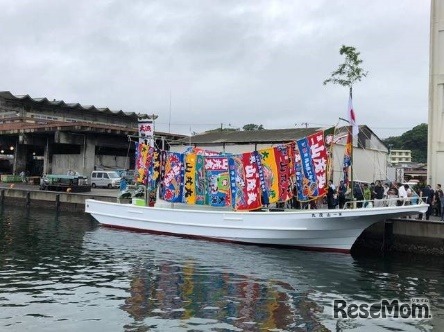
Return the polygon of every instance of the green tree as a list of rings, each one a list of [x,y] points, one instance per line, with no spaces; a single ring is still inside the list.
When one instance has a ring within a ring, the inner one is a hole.
[[[331,74],[330,78],[326,79],[323,83],[325,85],[329,83],[342,85],[349,88],[350,95],[352,95],[353,84],[358,81],[361,81],[363,77],[367,77],[368,72],[359,66],[364,62],[359,57],[360,53],[356,49],[355,47],[342,45],[339,51],[340,55],[345,55],[345,61],[343,64],[339,65],[338,69]]]
[[[261,125],[253,124],[247,124],[243,126],[243,130],[246,131],[265,130],[264,129],[264,128],[262,124]]]
[[[400,136],[388,138],[382,141],[391,149],[412,150],[412,162],[425,163],[427,162],[427,155],[428,129],[428,125],[424,123],[416,126],[410,130],[404,133]]]
[[[341,85],[349,88],[349,92],[350,98],[352,98],[353,90],[353,86],[355,82],[363,80],[361,79],[367,76],[368,72],[359,66],[364,62],[359,57],[360,53],[356,49],[355,47],[350,46],[342,45],[339,52],[340,54],[345,56],[345,60],[344,63],[339,65],[338,69],[331,74],[330,78],[324,80],[323,84],[325,85],[329,83]],[[353,171],[351,171],[350,178],[350,184],[353,189]],[[352,189],[351,194],[353,200],[353,191]],[[351,149],[351,159],[353,154]],[[350,132],[352,130],[350,127]]]
[[[204,132],[210,133],[208,132],[230,132],[239,131],[239,129],[238,128],[234,128],[228,127],[225,128],[221,127],[223,128],[219,128],[211,129]]]

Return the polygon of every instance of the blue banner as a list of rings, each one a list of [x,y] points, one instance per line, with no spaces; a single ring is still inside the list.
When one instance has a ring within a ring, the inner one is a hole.
[[[312,158],[310,146],[307,138],[302,138],[297,141],[297,145],[299,149],[301,160],[301,164],[303,173],[302,184],[302,192],[304,196],[310,197],[314,197],[318,196],[318,189],[315,169]]]

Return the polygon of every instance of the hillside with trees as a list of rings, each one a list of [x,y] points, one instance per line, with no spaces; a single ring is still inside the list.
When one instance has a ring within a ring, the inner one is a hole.
[[[402,134],[401,136],[391,137],[383,140],[387,147],[396,150],[412,150],[412,162],[425,163],[427,162],[427,156],[428,124],[423,123]]]
[[[243,132],[244,131],[250,131],[261,130],[265,130],[265,129],[261,123],[260,125],[254,124],[247,124],[242,127]],[[205,131],[208,133],[212,132],[227,131],[225,132],[232,131],[241,131],[241,129],[239,128],[234,128],[230,126],[224,128],[222,124],[220,128],[218,128]]]

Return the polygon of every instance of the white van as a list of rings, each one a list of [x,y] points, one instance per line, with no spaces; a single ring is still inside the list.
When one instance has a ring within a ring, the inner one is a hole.
[[[91,184],[92,188],[99,187],[115,188],[119,188],[121,179],[118,173],[114,171],[93,171],[91,174]]]

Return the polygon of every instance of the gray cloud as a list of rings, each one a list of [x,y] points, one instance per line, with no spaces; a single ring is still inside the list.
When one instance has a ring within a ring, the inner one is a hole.
[[[421,0],[291,1],[104,1],[24,1],[0,0],[0,36],[1,52],[0,89],[36,97],[45,97],[115,109],[159,114],[157,129],[182,133],[199,132],[221,125],[239,127],[249,123],[263,124],[267,128],[286,128],[305,123],[316,125],[333,125],[346,114],[347,92],[343,87],[321,85],[342,60],[338,52],[342,44],[356,46],[370,75],[354,87],[354,103],[359,123],[366,124],[382,137],[397,135],[427,120],[429,28],[430,3]],[[170,93],[172,105],[170,118]]]

